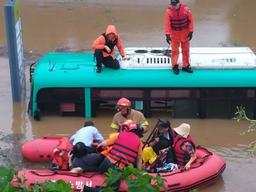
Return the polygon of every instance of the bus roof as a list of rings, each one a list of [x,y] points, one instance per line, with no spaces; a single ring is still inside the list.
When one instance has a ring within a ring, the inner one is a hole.
[[[126,69],[115,70],[104,68],[101,73],[96,73],[93,53],[61,53],[51,52],[46,54],[37,62],[33,78],[34,87],[37,91],[43,88],[57,88],[66,87],[75,88],[79,87],[96,88],[193,88],[216,87],[256,87],[256,70],[249,69],[239,70],[194,70],[193,74],[182,72],[178,75],[173,74],[170,65],[170,70],[163,69],[137,70],[124,70]]]

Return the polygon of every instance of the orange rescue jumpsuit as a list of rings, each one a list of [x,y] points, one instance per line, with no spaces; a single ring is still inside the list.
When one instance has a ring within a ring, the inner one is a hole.
[[[117,47],[119,52],[122,57],[125,57],[125,53],[123,48],[122,41],[120,37],[117,33],[116,28],[114,25],[108,25],[106,32],[101,35],[93,42],[92,47],[93,48],[97,63],[95,64],[99,67],[101,67],[102,63],[107,67],[109,67],[115,69],[119,69],[120,67],[119,63],[115,58],[115,53],[114,49],[115,45]],[[112,34],[110,33],[114,34],[115,38],[113,40],[109,40],[107,37],[108,34]],[[111,52],[109,53],[106,51],[104,47],[106,45],[110,48]]]
[[[179,47],[181,43],[182,55],[182,59],[183,67],[186,67],[185,68],[189,66],[189,54],[190,42],[188,38],[188,36],[189,32],[193,32],[194,25],[194,21],[192,13],[190,11],[186,5],[182,3],[180,3],[179,8],[175,9],[171,4],[166,11],[165,18],[164,17],[165,27],[165,34],[171,36],[171,41],[172,41],[171,45],[172,53],[172,66],[177,65],[179,54]]]

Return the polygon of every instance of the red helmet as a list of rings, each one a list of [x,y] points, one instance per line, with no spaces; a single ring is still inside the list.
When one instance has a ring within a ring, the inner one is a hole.
[[[128,98],[123,97],[122,98],[118,100],[117,105],[117,106],[130,107],[131,107],[131,103],[130,100],[126,99]]]
[[[122,122],[121,129],[121,131],[129,131],[127,132],[137,129],[137,125],[134,121],[130,120],[126,120],[123,124]]]

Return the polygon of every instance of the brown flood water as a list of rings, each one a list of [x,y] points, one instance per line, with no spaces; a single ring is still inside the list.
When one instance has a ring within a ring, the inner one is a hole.
[[[40,55],[48,51],[61,50],[67,51],[90,50],[92,41],[105,30],[107,24],[114,23],[117,27],[125,46],[166,46],[163,29],[163,16],[169,0],[131,0],[127,1],[117,0],[61,0],[22,0],[23,39],[26,52],[26,64],[36,59],[30,55]],[[231,119],[175,119],[169,114],[156,113],[149,120],[152,129],[158,117],[166,117],[171,120],[173,127],[183,122],[191,123],[192,129],[192,135],[196,143],[207,147],[223,157],[226,161],[227,167],[222,176],[215,184],[199,190],[205,192],[234,192],[254,191],[256,172],[256,159],[245,151],[247,143],[255,139],[255,135],[249,135],[241,136],[240,133],[248,127],[247,121],[238,123]],[[0,64],[0,164],[8,164],[9,159],[17,167],[30,167],[35,165],[22,160],[19,149],[24,141],[43,136],[54,136],[71,135],[83,124],[84,118],[74,117],[44,116],[40,122],[35,121],[27,115],[27,103],[12,103],[8,62],[5,52],[6,46],[3,11],[0,11]],[[250,0],[184,0],[193,12],[195,19],[195,31],[191,46],[247,46],[256,51],[256,26],[254,25],[256,1]],[[97,117],[93,119],[105,138],[111,132],[109,125],[113,114],[101,111]],[[29,83],[27,83],[27,99],[29,96]],[[0,5],[4,5],[4,0],[0,0]],[[5,153],[8,157],[2,157]]]

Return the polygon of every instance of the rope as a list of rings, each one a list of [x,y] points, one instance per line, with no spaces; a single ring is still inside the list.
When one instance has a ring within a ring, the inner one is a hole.
[[[64,175],[68,176],[77,177],[81,176],[87,178],[91,178],[101,173],[93,173],[89,175],[88,173],[80,173],[82,174],[77,173],[73,173],[69,171],[53,170],[46,170],[48,171],[52,171],[50,172],[45,173],[42,171],[41,173],[40,170],[36,171],[37,170],[31,170],[30,172],[35,175],[40,176],[49,176],[58,175],[56,174],[60,175]]]

